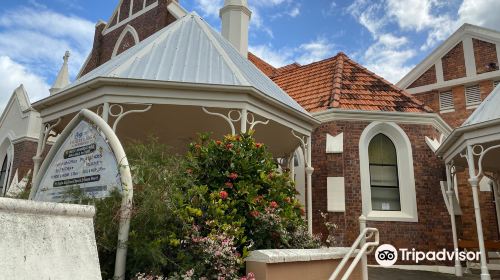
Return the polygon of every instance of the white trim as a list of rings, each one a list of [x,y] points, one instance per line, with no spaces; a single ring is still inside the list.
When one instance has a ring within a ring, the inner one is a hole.
[[[398,112],[376,111],[350,110],[336,109],[330,109],[323,111],[310,114],[323,123],[334,121],[342,120],[365,121],[377,121],[386,122],[384,121],[409,124],[415,124],[430,125],[446,136],[450,134],[453,129],[443,120],[439,114],[433,113],[418,113]]]
[[[418,217],[416,197],[413,158],[411,144],[410,140],[406,134],[397,124],[389,122],[373,122],[365,128],[359,140],[360,174],[361,178],[362,207],[363,213],[367,218],[367,220],[378,221],[418,222]],[[397,153],[398,173],[401,207],[401,211],[376,211],[372,210],[371,201],[371,192],[368,148],[372,138],[381,133],[384,134],[394,143]]]
[[[473,47],[472,37],[468,35],[463,40],[463,46],[464,58],[466,69],[466,76],[469,77],[475,77],[477,74],[476,66],[475,61],[475,57]]]
[[[134,27],[130,26],[132,25],[127,25],[123,30],[118,39],[114,47],[111,59],[112,58],[116,56],[119,48],[123,40],[128,33],[130,33],[133,37],[135,45],[139,43],[140,39],[138,34]]]
[[[425,87],[419,87],[418,91],[407,89],[412,83],[422,75],[425,71],[427,69],[434,64],[452,48],[461,41],[463,37],[467,34],[474,38],[498,43],[500,40],[500,32],[493,30],[469,24],[463,24],[462,26],[420,63],[416,66],[396,84],[399,88],[405,89],[409,92],[412,93],[428,91],[442,87],[441,85],[437,86],[437,84],[426,86],[425,90],[419,89]],[[487,72],[490,73],[495,73],[499,74],[499,70],[494,72]],[[468,77],[470,80],[475,79],[475,77]],[[500,54],[500,52],[497,45],[497,53]],[[484,75],[477,75],[477,77]],[[433,89],[426,89],[431,88]]]
[[[442,60],[440,59],[438,59],[435,64],[436,78],[437,83],[439,84],[444,82],[444,75],[443,71]]]
[[[432,91],[436,90],[445,89],[449,89],[456,86],[460,86],[465,84],[476,83],[485,80],[495,80],[500,78],[500,69],[495,71],[487,72],[480,74],[475,75],[477,76],[471,77],[466,77],[445,81],[446,82],[422,86],[413,88],[405,89],[406,92],[413,94]]]
[[[142,15],[157,7],[158,5],[158,1],[157,1],[150,5],[144,8],[140,11],[134,14],[131,15],[130,14],[128,18],[123,21],[119,21],[119,10],[123,1],[120,1],[117,11],[118,11],[117,18],[117,22],[114,26],[110,27],[108,26],[112,24],[112,20],[114,15],[114,13],[109,22],[104,29],[101,35],[105,35],[117,29],[125,24]],[[146,0],[143,1],[146,2]]]

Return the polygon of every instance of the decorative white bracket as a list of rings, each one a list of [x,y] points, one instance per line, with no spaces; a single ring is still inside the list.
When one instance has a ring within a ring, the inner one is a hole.
[[[246,113],[246,109],[244,112],[237,110],[230,110],[227,115],[227,116],[223,114],[209,111],[204,107],[201,109],[207,114],[219,117],[223,119],[227,122],[230,127],[232,136],[236,134],[236,129],[234,123],[239,122],[245,123],[245,117],[246,119],[246,123],[250,125],[250,130],[253,130],[256,125],[261,124],[267,125],[269,122],[269,120],[263,121],[257,121],[253,113]]]
[[[113,124],[112,128],[114,132],[116,132],[117,126],[120,121],[126,116],[130,114],[137,113],[143,113],[148,111],[152,108],[152,104],[142,104],[148,107],[144,108],[146,109],[134,110],[125,111],[122,104],[113,104],[109,106],[109,116],[115,117],[116,119]],[[118,108],[118,112],[114,113],[113,112],[113,108]],[[98,112],[99,114],[99,110],[98,108]]]

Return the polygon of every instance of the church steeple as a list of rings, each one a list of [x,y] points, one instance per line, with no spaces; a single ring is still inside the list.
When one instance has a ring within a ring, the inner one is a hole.
[[[68,51],[67,50],[63,58],[64,61],[62,66],[55,81],[50,90],[49,90],[51,95],[53,95],[65,87],[70,84],[69,74],[68,65],[68,61],[70,56],[70,52]]]

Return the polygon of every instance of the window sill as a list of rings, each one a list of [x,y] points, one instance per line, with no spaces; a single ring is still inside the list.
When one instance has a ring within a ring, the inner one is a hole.
[[[441,115],[442,114],[446,113],[450,113],[455,112],[455,109],[443,109],[445,110],[440,110]]]
[[[419,221],[417,215],[411,215],[407,213],[400,211],[370,211],[366,216],[367,220],[372,221],[380,221],[401,222],[411,222],[415,223]]]

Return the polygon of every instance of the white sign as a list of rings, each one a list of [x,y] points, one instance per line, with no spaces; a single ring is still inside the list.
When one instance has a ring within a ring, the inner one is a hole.
[[[43,176],[34,199],[40,201],[55,202],[59,202],[70,199],[68,192],[73,189],[78,188],[87,196],[98,198],[106,197],[113,189],[117,188],[121,189],[120,177],[118,163],[114,154],[105,139],[97,129],[86,121],[82,120],[71,132],[60,147],[49,164],[47,171]]]

